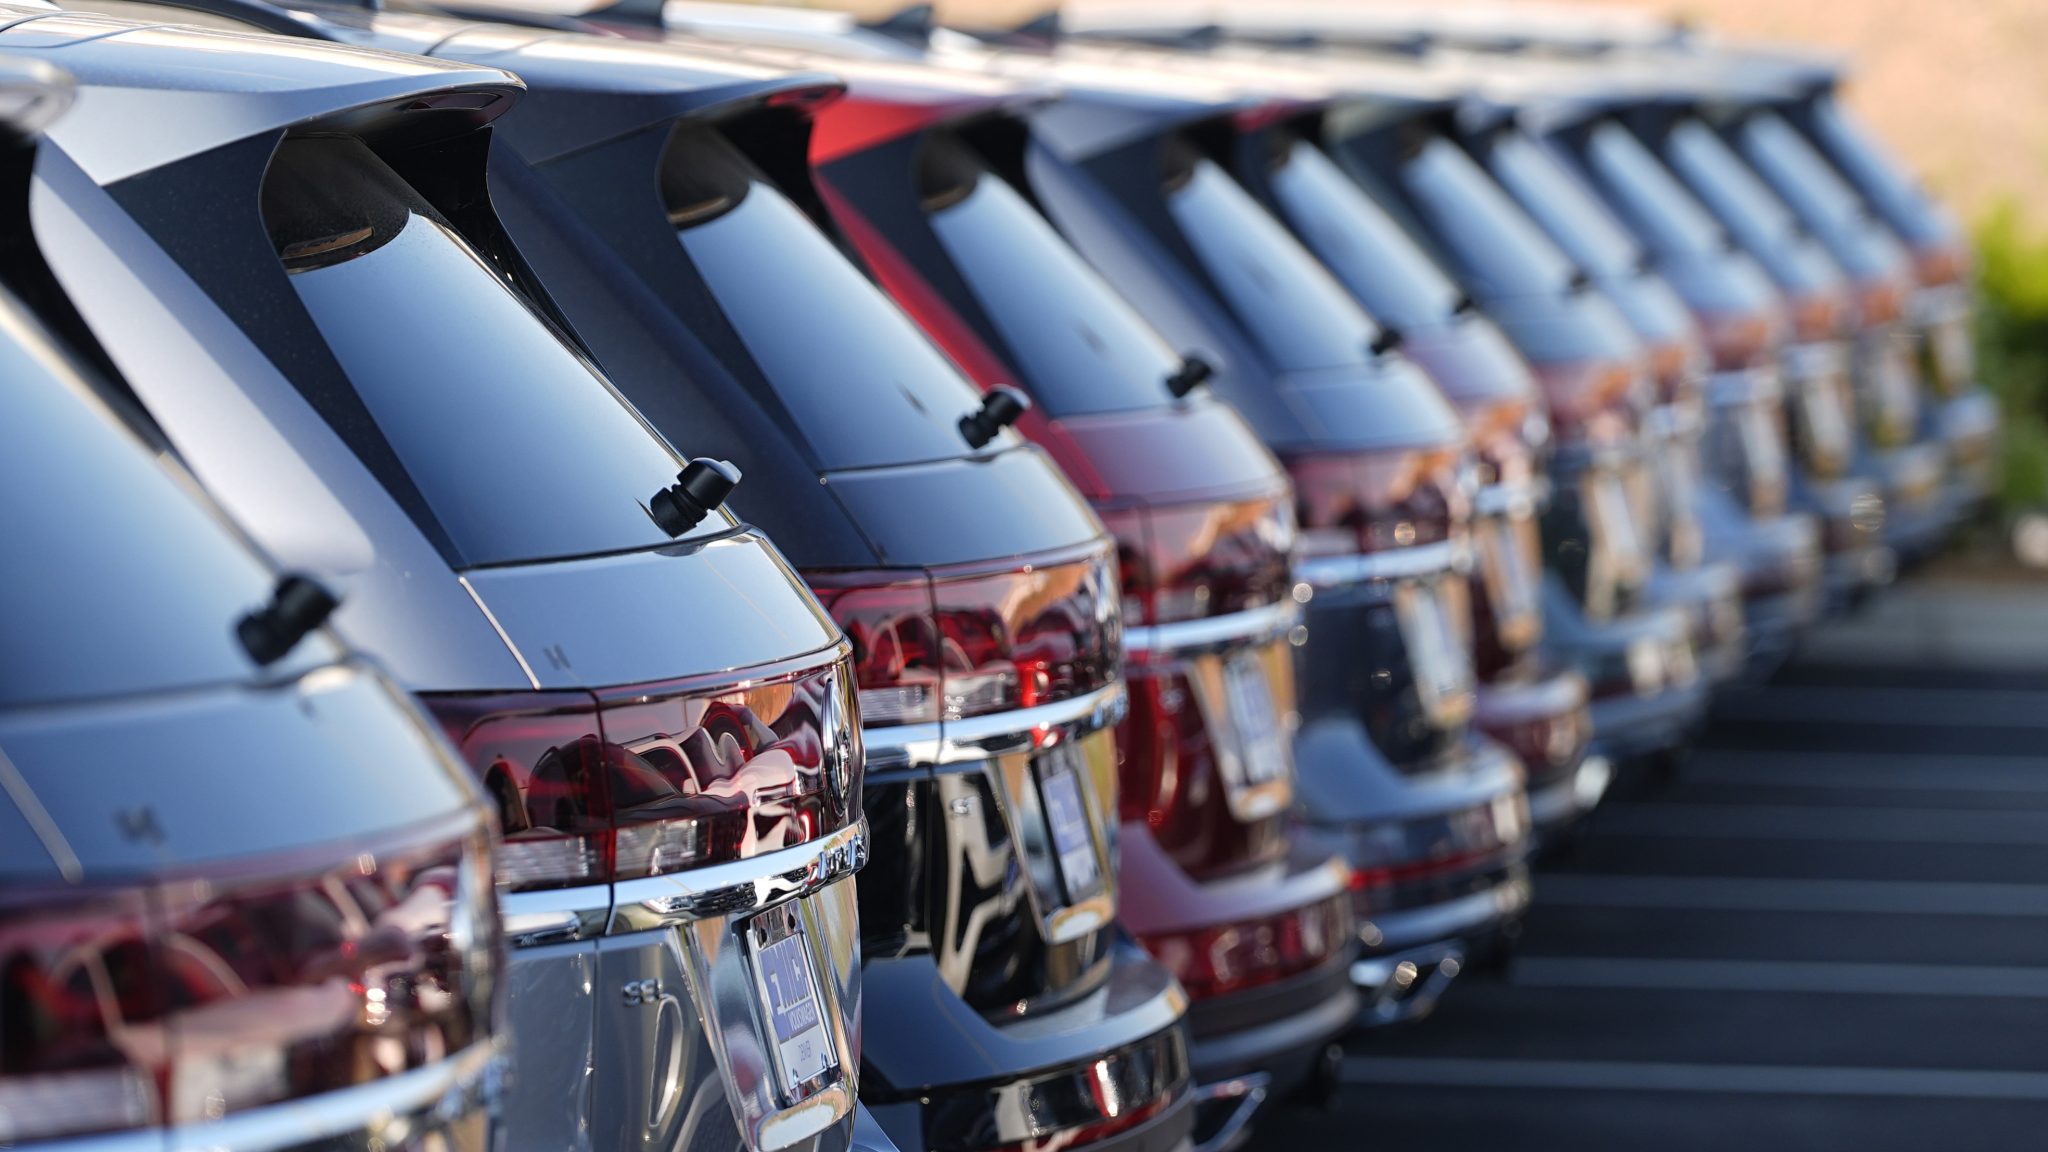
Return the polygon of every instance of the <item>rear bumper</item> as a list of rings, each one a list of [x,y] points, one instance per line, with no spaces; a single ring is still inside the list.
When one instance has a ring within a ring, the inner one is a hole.
[[[1688,621],[1694,662],[1700,674],[1716,683],[1726,683],[1741,676],[1747,649],[1746,627],[1742,591],[1742,573],[1734,564],[1710,563],[1684,571],[1660,568],[1650,587],[1655,604],[1680,610]]]
[[[1570,773],[1528,790],[1531,822],[1539,840],[1547,841],[1570,827],[1597,806],[1613,781],[1613,763],[1604,755],[1594,754],[1582,757]]]
[[[1594,750],[1616,762],[1652,755],[1674,749],[1686,742],[1704,718],[1712,687],[1703,677],[1696,677],[1688,683],[1645,696],[1611,696],[1593,701]]]
[[[1355,953],[1347,950],[1319,968],[1284,981],[1192,1004],[1187,1015],[1192,1039],[1191,1054],[1196,1080],[1206,1085],[1257,1072],[1270,1077],[1269,1092],[1284,1096],[1311,1083],[1321,1069],[1325,1047],[1349,1030],[1358,1014],[1361,999],[1349,976]]]

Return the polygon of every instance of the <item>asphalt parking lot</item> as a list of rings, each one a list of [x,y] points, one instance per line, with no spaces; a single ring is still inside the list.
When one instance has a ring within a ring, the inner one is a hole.
[[[1272,1149],[1600,1149],[2005,1150],[2048,1147],[2048,589],[1919,581],[1856,620],[1832,626],[1768,687],[1727,701],[1691,761],[1667,782],[1642,781],[1595,813],[1577,844],[1543,865],[1521,952],[1503,977],[1462,979],[1422,1025],[1349,1040],[1340,1096],[1325,1112],[1279,1111],[1262,1126],[1257,1147]]]

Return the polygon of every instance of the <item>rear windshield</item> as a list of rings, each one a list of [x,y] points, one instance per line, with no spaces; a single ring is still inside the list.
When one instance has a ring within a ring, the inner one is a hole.
[[[1496,136],[1488,153],[1492,172],[1556,243],[1583,268],[1597,275],[1623,277],[1634,274],[1642,255],[1638,245],[1577,173],[1567,168],[1550,145],[1538,142],[1522,131],[1507,131]]]
[[[1400,178],[1448,252],[1465,270],[1477,295],[1491,299],[1562,294],[1568,289],[1576,273],[1570,261],[1460,147],[1440,137],[1433,137],[1401,165]]]
[[[1717,135],[1697,120],[1688,120],[1674,127],[1669,136],[1668,154],[1674,169],[1684,176],[1733,234],[1753,253],[1760,254],[1797,242],[1802,230],[1788,208],[1776,196]]]
[[[1598,125],[1588,134],[1585,153],[1587,165],[1609,194],[1614,204],[1657,251],[1668,256],[1697,257],[1711,256],[1722,250],[1725,234],[1720,225],[1641,141],[1620,125],[1610,122]]]
[[[1952,229],[1952,220],[1907,172],[1904,166],[1830,96],[1821,96],[1812,103],[1809,122],[1814,133],[1836,160],[1894,224],[1922,242],[1946,238]]]
[[[1864,214],[1858,196],[1818,152],[1781,118],[1771,113],[1758,113],[1747,118],[1739,130],[1745,153],[1750,156],[1773,187],[1811,222],[1850,222]]]
[[[1327,270],[1219,166],[1177,142],[1169,152],[1165,186],[1168,206],[1177,226],[1208,275],[1275,364],[1283,370],[1308,370],[1358,364],[1366,361],[1379,329]]]
[[[273,576],[186,487],[190,479],[154,455],[64,363],[42,332],[26,320],[13,299],[0,299],[0,482],[0,536],[7,556],[0,568],[0,707],[231,683],[249,678],[255,668],[235,639],[235,621],[270,598]],[[282,667],[309,666],[322,646],[317,639],[301,645]]]
[[[1172,399],[1163,382],[1179,369],[1180,359],[1008,183],[989,172],[961,145],[941,135],[927,142],[922,190],[933,231],[996,328],[1036,400],[1053,416],[1153,408]]]
[[[709,128],[685,124],[676,130],[663,161],[662,192],[681,244],[743,345],[826,471],[955,458],[969,453],[956,422],[980,406],[980,394],[912,322],[730,143]],[[988,446],[993,451],[1017,442],[1007,430]]]
[[[405,183],[359,142],[339,137],[284,141],[263,185],[263,215],[294,288],[342,369],[350,396],[315,395],[331,386],[298,372],[294,380],[344,437],[359,447],[381,436],[466,565],[517,562],[623,550],[670,542],[640,503],[674,480],[679,461],[576,353]],[[710,517],[697,531],[721,528],[722,517]],[[343,414],[364,413],[368,427]]]
[[[1461,291],[1401,226],[1319,148],[1296,139],[1280,149],[1269,179],[1278,206],[1307,244],[1378,321],[1400,327],[1418,327],[1441,322],[1457,307]]]

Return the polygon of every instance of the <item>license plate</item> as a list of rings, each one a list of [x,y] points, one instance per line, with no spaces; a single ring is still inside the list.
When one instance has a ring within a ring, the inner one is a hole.
[[[1076,774],[1061,758],[1047,757],[1040,763],[1040,788],[1047,820],[1068,902],[1077,902],[1096,892],[1102,882],[1087,810]]]
[[[1452,630],[1452,626],[1432,587],[1410,582],[1396,589],[1395,606],[1412,673],[1425,710],[1431,717],[1441,719],[1453,716],[1469,705],[1473,681],[1469,654]]]
[[[1272,782],[1283,775],[1287,759],[1266,669],[1254,654],[1242,654],[1226,663],[1224,678],[1228,708],[1233,725],[1240,738],[1241,756],[1245,784],[1255,786]]]
[[[784,1090],[792,1101],[806,1096],[805,1088],[836,1066],[836,1057],[826,1024],[801,920],[794,909],[786,906],[763,913],[749,925],[754,947],[754,974]]]

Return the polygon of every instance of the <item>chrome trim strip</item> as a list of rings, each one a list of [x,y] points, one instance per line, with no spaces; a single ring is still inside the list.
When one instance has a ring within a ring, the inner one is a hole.
[[[1517,518],[1535,514],[1549,501],[1550,485],[1547,477],[1536,477],[1527,482],[1518,484],[1498,483],[1481,487],[1474,496],[1474,512],[1476,516],[1506,515]]]
[[[1717,408],[1754,403],[1782,402],[1784,390],[1780,372],[1769,367],[1753,367],[1748,369],[1719,372],[1709,377],[1704,388],[1704,396],[1708,406]]]
[[[1396,549],[1384,552],[1304,559],[1297,564],[1297,577],[1316,587],[1335,587],[1375,580],[1395,580],[1467,571],[1471,563],[1471,550],[1468,538],[1460,537],[1432,544]]]
[[[860,822],[812,842],[742,860],[687,870],[667,875],[616,882],[608,933],[612,935],[661,929],[700,920],[745,915],[810,894],[859,870],[867,861],[868,849],[865,817]]]
[[[541,684],[528,662],[491,610],[468,580],[466,575],[457,576],[458,583],[474,602],[490,626],[504,644],[526,677],[532,689],[537,691],[541,689]]]
[[[66,837],[4,750],[0,750],[0,791],[10,797],[64,880],[72,884],[78,884],[83,876],[82,863]]]
[[[501,892],[498,897],[503,932],[508,946],[515,948],[536,947],[592,939],[602,934],[611,914],[612,887],[607,883],[575,887],[522,892]]]
[[[1796,382],[1848,371],[1850,361],[1849,350],[1841,340],[1827,340],[1789,345],[1782,349],[1779,356],[1782,371]]]
[[[870,766],[883,768],[923,764],[940,765],[981,761],[996,755],[1029,750],[1048,744],[1042,737],[1058,732],[1066,738],[1074,738],[1116,725],[1127,709],[1126,689],[1120,681],[1083,696],[1018,710],[933,723],[863,729],[863,741]]]
[[[1190,654],[1241,645],[1256,645],[1284,635],[1301,621],[1301,606],[1289,599],[1272,604],[1219,616],[1153,625],[1127,627],[1124,635],[1127,657],[1161,657]]]
[[[278,1152],[314,1146],[334,1152],[358,1152],[411,1146],[425,1136],[481,1113],[499,1092],[505,1057],[491,1044],[479,1044],[433,1064],[379,1080],[231,1114],[219,1120],[159,1129],[32,1142],[42,1152],[211,1152]]]

